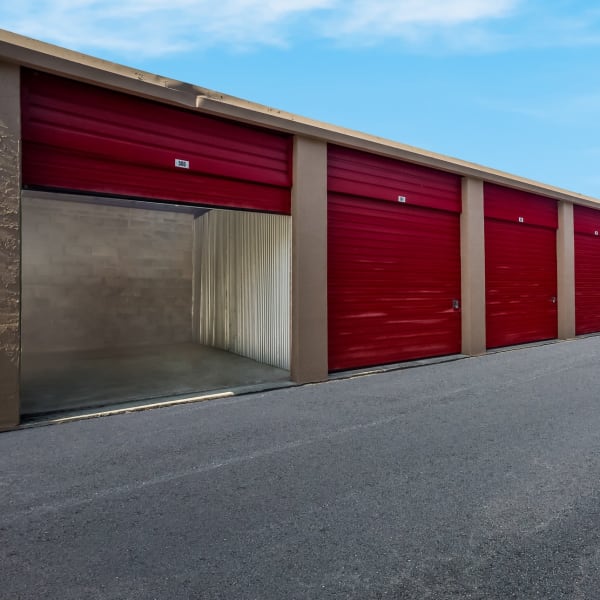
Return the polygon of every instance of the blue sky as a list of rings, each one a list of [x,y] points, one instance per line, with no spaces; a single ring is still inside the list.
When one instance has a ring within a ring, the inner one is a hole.
[[[600,8],[592,1],[569,0],[144,0],[12,0],[0,6],[0,27],[28,36],[307,116],[496,168],[600,198]]]

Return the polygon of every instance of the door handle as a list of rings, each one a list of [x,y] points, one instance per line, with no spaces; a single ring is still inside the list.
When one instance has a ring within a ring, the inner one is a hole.
[[[452,308],[455,310],[459,310],[460,308],[460,300],[456,299],[453,299],[452,304]]]

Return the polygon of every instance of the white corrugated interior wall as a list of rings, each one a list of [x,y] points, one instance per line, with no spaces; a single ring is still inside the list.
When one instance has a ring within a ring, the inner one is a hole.
[[[193,319],[194,338],[199,343],[216,347],[271,365],[286,369],[290,369],[290,348],[291,220],[290,216],[218,210],[211,210],[196,219],[194,229],[194,286]]]

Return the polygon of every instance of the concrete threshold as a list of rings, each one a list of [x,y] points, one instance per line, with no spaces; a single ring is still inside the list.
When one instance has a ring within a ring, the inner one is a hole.
[[[302,385],[291,381],[269,382],[208,391],[200,393],[150,398],[143,400],[108,405],[100,408],[78,409],[53,412],[29,417],[22,424],[10,430],[26,429],[44,426],[63,424],[88,419],[116,415],[218,399],[295,387]],[[334,381],[372,375],[380,373],[434,365],[469,358],[465,355],[452,355],[390,364],[371,368],[350,370],[330,374],[329,381]]]
[[[197,393],[173,396],[166,396],[109,405],[100,408],[96,408],[62,411],[32,416],[14,429],[24,429],[52,425],[62,424],[81,420],[129,413],[212,400],[268,391],[297,386],[293,381],[262,383]]]
[[[18,426],[7,431],[68,423],[81,420],[115,415],[206,401],[243,395],[314,384],[300,384],[289,381],[280,382],[262,383],[216,390],[204,393],[167,396],[126,403],[121,403],[94,409],[74,410],[60,412],[32,417]],[[337,381],[401,370],[409,369],[453,362],[472,357],[462,354],[452,355],[395,363],[373,367],[336,372],[329,375],[329,381]],[[585,337],[592,337],[600,334],[587,334],[568,340],[555,339],[539,342],[535,342],[488,350],[485,354],[492,354],[517,350],[522,350],[579,339]]]

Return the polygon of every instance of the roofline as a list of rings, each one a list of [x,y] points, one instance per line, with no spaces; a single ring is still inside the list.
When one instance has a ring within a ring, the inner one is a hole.
[[[12,63],[173,105],[272,129],[283,132],[310,137],[343,146],[434,168],[460,175],[498,184],[560,200],[598,208],[600,199],[588,196],[459,159],[432,152],[369,134],[307,118],[212,90],[97,58],[0,29],[0,61]]]

